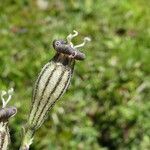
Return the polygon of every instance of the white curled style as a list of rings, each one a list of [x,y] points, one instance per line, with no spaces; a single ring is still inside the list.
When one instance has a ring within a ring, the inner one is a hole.
[[[72,40],[74,37],[78,36],[78,32],[75,30],[73,30],[74,34],[69,34],[67,37],[67,41],[69,45],[70,43],[71,47],[75,48],[79,48],[84,46],[86,43],[91,41],[91,38],[87,37],[86,36],[83,40],[83,43],[80,44],[75,46],[73,45]]]
[[[5,108],[11,99],[13,94],[14,90],[13,88],[10,88],[7,92],[3,90],[1,93],[2,107],[3,108]],[[8,95],[8,98],[6,99],[3,97],[6,95]]]
[[[78,32],[75,30],[73,30],[74,34],[70,34],[67,36],[67,40],[68,44],[70,44],[73,48],[73,43],[71,42],[74,37],[78,36]]]
[[[83,43],[82,43],[78,45],[74,46],[74,48],[78,48],[83,47],[86,43],[91,41],[91,38],[87,37],[85,37]]]

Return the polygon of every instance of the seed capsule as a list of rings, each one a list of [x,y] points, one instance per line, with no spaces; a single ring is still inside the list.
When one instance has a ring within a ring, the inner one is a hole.
[[[67,89],[70,82],[75,62],[75,59],[79,60],[83,60],[85,58],[85,54],[82,53],[78,50],[74,48],[64,40],[54,40],[53,45],[53,46],[57,53],[56,54],[53,59],[48,62],[42,69],[39,75],[35,84],[33,92],[32,105],[28,123],[28,126],[34,130],[38,129],[42,124],[46,118],[48,113],[50,109],[59,98],[64,94]]]

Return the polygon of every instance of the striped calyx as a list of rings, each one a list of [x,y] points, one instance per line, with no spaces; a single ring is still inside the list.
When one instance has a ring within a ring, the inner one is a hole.
[[[53,45],[53,46],[56,51],[56,53],[52,60],[49,61],[41,70],[41,71],[38,76],[33,89],[32,104],[28,120],[25,129],[24,127],[23,140],[20,150],[27,150],[32,142],[33,136],[35,132],[43,123],[47,117],[47,115],[49,111],[58,99],[64,94],[68,87],[71,79],[74,67],[75,61],[76,60],[83,60],[85,57],[85,55],[75,48],[71,42],[71,40],[77,33],[73,34],[75,35],[70,34],[68,38],[67,36],[67,41],[61,40],[54,40]],[[84,40],[83,44],[77,45],[80,47],[84,45],[87,40]]]
[[[65,55],[60,53],[60,54],[57,53],[54,58],[43,67],[39,75],[35,84],[33,93],[32,106],[29,118],[28,125],[28,126],[34,130],[35,130],[38,128],[39,128],[46,118],[48,113],[50,109],[54,104],[63,94],[66,90],[68,86],[69,85],[73,70],[74,64],[74,60]]]
[[[8,125],[8,121],[4,121],[0,122],[0,150],[7,150],[8,149],[8,145],[10,142],[10,138]]]

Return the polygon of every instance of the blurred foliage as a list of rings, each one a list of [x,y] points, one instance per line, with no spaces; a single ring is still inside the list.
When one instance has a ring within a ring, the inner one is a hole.
[[[15,93],[11,103],[19,109],[16,117],[10,121],[12,144],[10,150],[17,150],[20,143],[21,132],[21,126],[25,123],[30,106],[32,86],[40,69],[47,61],[53,57],[54,53],[52,46],[52,41],[56,38],[65,38],[74,29],[80,32],[80,36],[73,41],[80,44],[85,36],[89,35],[93,41],[83,50],[87,57],[85,61],[76,63],[74,75],[69,90],[50,112],[48,120],[37,133],[31,148],[33,150],[77,150],[75,149],[84,150],[132,150],[146,150],[150,149],[150,41],[150,10],[149,8],[150,4],[149,0],[81,0],[23,0],[1,0],[0,5],[0,89],[7,89],[13,86],[15,89]]]

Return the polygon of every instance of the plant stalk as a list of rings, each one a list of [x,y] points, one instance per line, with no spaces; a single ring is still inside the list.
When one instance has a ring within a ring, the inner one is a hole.
[[[24,127],[23,132],[23,134],[22,143],[20,147],[20,150],[29,150],[30,146],[32,143],[33,139],[34,131],[30,129],[27,129],[26,132]]]

